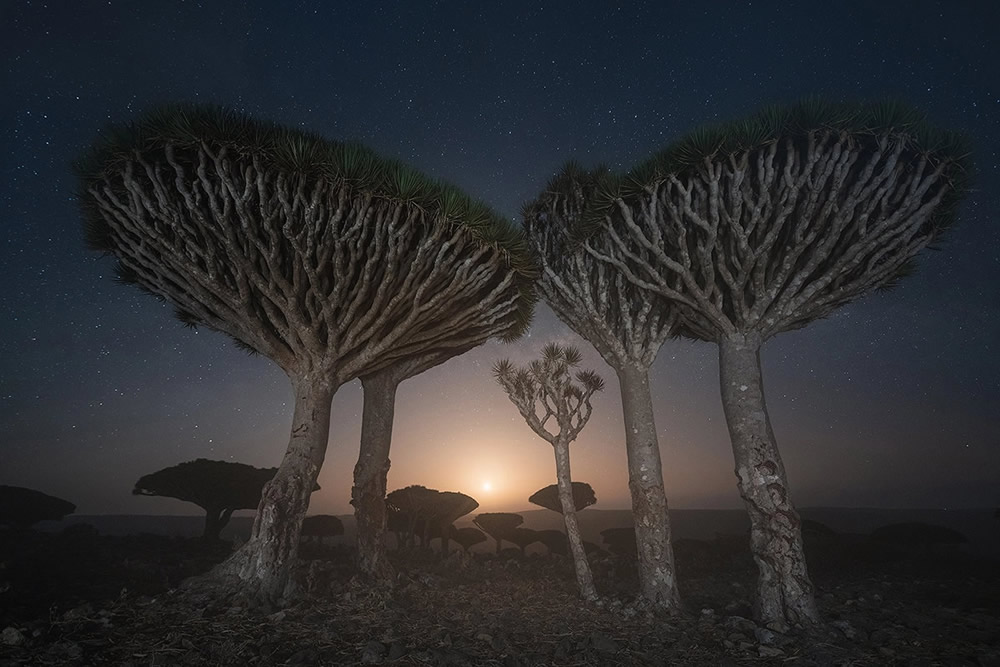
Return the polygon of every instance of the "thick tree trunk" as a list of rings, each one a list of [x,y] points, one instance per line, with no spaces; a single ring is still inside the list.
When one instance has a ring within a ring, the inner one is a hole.
[[[759,571],[755,612],[758,620],[765,623],[808,624],[818,622],[819,617],[803,551],[800,519],[789,497],[786,475],[769,419],[765,401],[759,356],[760,342],[741,336],[731,336],[720,341],[720,375],[723,406],[731,438],[739,490],[747,508],[751,523],[751,549]]]
[[[664,486],[659,448],[650,393],[647,369],[623,366],[618,371],[623,407],[631,499],[637,546],[640,595],[665,611],[674,612],[680,611],[680,598],[677,586],[674,556],[672,545],[670,520]]]
[[[354,470],[354,483],[351,502],[354,507],[357,526],[357,537],[358,567],[364,574],[382,582],[392,581],[393,570],[387,559],[385,543],[387,515],[385,503],[387,476],[390,465],[389,456],[394,416],[395,396],[399,381],[390,371],[383,371],[362,378],[364,398],[359,459]]]
[[[592,601],[598,598],[592,574],[583,544],[577,520],[571,481],[569,443],[558,440],[553,446],[555,454],[558,491],[570,549],[573,558],[576,576],[581,596],[586,600]]]
[[[295,594],[291,571],[296,559],[302,523],[324,459],[329,437],[331,400],[336,388],[328,377],[306,377],[294,379],[295,405],[289,445],[276,474],[264,487],[250,538],[244,546],[217,569],[216,574],[237,576],[241,581],[241,593],[266,604],[281,604]]]

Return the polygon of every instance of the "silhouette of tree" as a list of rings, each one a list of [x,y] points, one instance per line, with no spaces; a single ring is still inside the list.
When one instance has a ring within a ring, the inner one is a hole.
[[[570,374],[580,361],[580,353],[574,348],[550,344],[543,349],[542,358],[533,362],[525,369],[519,369],[506,360],[499,361],[492,370],[497,380],[534,432],[552,445],[555,456],[560,503],[581,594],[587,601],[598,598],[577,522],[571,478],[569,446],[586,424],[592,412],[591,396],[603,388],[603,380],[593,371],[581,371],[576,374],[577,385]],[[553,417],[558,431],[549,431],[546,424]]]
[[[295,406],[288,449],[275,477],[265,487],[250,540],[214,572],[251,597],[277,602],[294,592],[289,576],[313,484],[325,459],[332,396],[338,387],[355,378],[368,378],[424,355],[447,355],[495,335],[513,337],[526,327],[531,315],[533,265],[518,229],[460,192],[359,146],[331,142],[312,134],[252,120],[228,109],[180,106],[161,109],[106,134],[78,167],[88,244],[117,258],[119,278],[172,303],[181,321],[227,333],[243,348],[270,358],[286,372],[294,389]],[[368,456],[373,442],[387,443],[390,420],[369,417],[354,506],[372,509],[375,518],[362,517],[361,536],[384,530],[382,454]],[[363,543],[365,554],[380,546]]]
[[[527,499],[531,503],[556,512],[562,513],[562,507],[559,495],[558,485],[550,485],[537,491]],[[575,511],[580,511],[597,503],[596,496],[593,489],[588,483],[572,481],[572,492]]]
[[[562,531],[551,529],[542,530],[536,531],[536,540],[544,544],[550,554],[564,556],[568,554],[569,550],[569,543],[566,534]]]
[[[404,533],[406,543],[413,547],[415,537],[419,534],[424,537],[423,525],[431,515],[436,499],[440,492],[434,489],[429,489],[421,485],[413,485],[393,491],[387,495],[385,501],[390,508],[390,511],[399,517],[400,532]]]
[[[306,538],[315,537],[320,542],[327,537],[335,537],[344,534],[344,527],[342,522],[337,516],[331,515],[315,515],[311,516],[307,516],[303,521],[301,536]]]
[[[263,469],[240,463],[210,460],[201,458],[159,470],[142,477],[135,484],[133,495],[168,497],[194,503],[206,512],[203,537],[212,540],[218,540],[221,531],[228,523],[233,512],[240,509],[255,509],[259,505],[263,486],[275,476],[276,468]]]
[[[526,555],[526,547],[534,543],[539,541],[538,533],[534,530],[521,527],[516,527],[504,538],[516,545],[520,549],[522,557]]]
[[[460,545],[463,549],[464,553],[468,554],[470,548],[488,539],[484,533],[476,528],[470,527],[457,528],[452,525],[449,530],[449,537]]]
[[[623,412],[632,510],[638,529],[640,595],[661,609],[674,613],[680,610],[667,500],[664,485],[657,433],[649,387],[648,370],[664,342],[674,331],[678,313],[669,301],[639,290],[625,279],[616,268],[591,257],[573,237],[593,199],[598,196],[607,171],[603,167],[589,173],[572,161],[546,187],[544,191],[521,210],[528,239],[540,259],[541,272],[538,284],[539,293],[564,323],[593,345],[618,376]],[[597,246],[603,238],[595,235],[589,242]]]
[[[892,104],[850,106],[810,102],[768,109],[745,121],[698,131],[649,159],[621,178],[605,177],[580,229],[584,252],[615,269],[651,299],[669,299],[680,318],[678,334],[719,344],[722,400],[734,451],[739,489],[750,515],[752,551],[759,571],[755,614],[760,622],[813,623],[819,619],[803,553],[799,517],[789,497],[786,476],[765,405],[759,353],[763,343],[780,332],[801,328],[871,290],[889,287],[912,269],[914,256],[936,239],[953,221],[955,208],[964,193],[969,169],[966,149],[958,136],[928,127],[917,112]]]
[[[57,521],[75,512],[76,506],[68,501],[28,488],[4,485],[0,485],[0,527],[7,527],[25,531],[37,522],[48,520]]]
[[[436,498],[432,501],[428,521],[428,525],[441,540],[442,554],[447,556],[449,549],[450,528],[455,521],[477,509],[480,504],[470,496],[456,492],[439,492]]]
[[[638,544],[634,527],[623,527],[611,528],[601,531],[602,541],[608,545],[608,550],[614,554],[622,556],[630,559],[636,556]]]
[[[496,541],[496,555],[500,554],[502,540],[508,538],[512,531],[523,523],[523,518],[520,514],[510,513],[481,513],[476,516],[473,523]]]

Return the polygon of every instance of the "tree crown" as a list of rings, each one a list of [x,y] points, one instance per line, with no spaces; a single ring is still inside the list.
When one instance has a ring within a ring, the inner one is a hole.
[[[563,509],[559,497],[558,484],[552,484],[537,491],[528,498],[531,503],[563,514]],[[594,490],[588,483],[573,481],[571,484],[575,510],[580,511],[598,502]]]
[[[381,156],[360,144],[331,141],[313,133],[251,118],[231,109],[215,106],[181,104],[158,107],[129,123],[113,125],[106,129],[89,151],[74,164],[80,183],[79,199],[84,214],[85,236],[90,248],[112,253],[116,252],[115,233],[91,191],[110,184],[112,189],[124,193],[126,186],[119,182],[118,174],[161,169],[165,154],[169,154],[167,172],[182,167],[194,175],[204,168],[205,153],[227,156],[232,172],[250,174],[247,165],[253,164],[255,174],[268,173],[268,177],[306,190],[321,182],[363,197],[403,204],[437,225],[466,230],[474,242],[497,251],[513,274],[518,295],[512,323],[496,335],[508,341],[517,338],[529,327],[534,300],[535,263],[519,228],[452,185],[428,177],[404,163]],[[133,283],[161,297],[165,294],[139,279],[133,267],[121,267],[120,281]],[[203,318],[178,306],[178,316],[186,323],[199,323]],[[234,335],[238,343],[254,351],[257,347]],[[289,272],[289,266],[274,265],[267,270]],[[217,195],[221,201],[232,194],[223,192]],[[209,206],[203,201],[190,201],[199,206]]]
[[[614,266],[636,286],[670,301],[681,319],[678,334],[713,341],[726,336],[746,336],[760,342],[777,333],[803,326],[870,290],[886,288],[911,271],[915,254],[932,242],[953,222],[956,205],[966,191],[972,163],[961,134],[933,129],[918,112],[894,103],[839,105],[812,101],[766,109],[746,120],[696,131],[621,176],[602,172],[593,178],[603,179],[574,233],[591,257]]]
[[[61,520],[65,515],[72,514],[77,509],[74,504],[60,498],[46,494],[36,490],[23,487],[0,485],[0,526],[6,525],[18,528],[27,528],[40,521],[47,520]]]
[[[532,361],[526,368],[519,368],[506,359],[499,360],[492,369],[493,375],[535,433],[553,445],[560,439],[569,442],[575,439],[586,424],[592,412],[591,396],[604,388],[603,379],[593,370],[578,371],[574,378],[571,373],[583,358],[575,347],[549,343],[543,349],[541,359]],[[546,425],[553,417],[559,430],[553,433]]]
[[[972,173],[971,149],[964,133],[942,129],[932,124],[922,112],[897,100],[884,100],[869,102],[835,102],[818,98],[807,98],[793,103],[769,105],[744,118],[697,128],[622,173],[616,173],[603,166],[588,171],[572,160],[549,184],[564,187],[573,177],[591,182],[594,195],[579,232],[584,236],[593,229],[595,218],[608,210],[615,200],[639,194],[651,185],[672,175],[679,177],[689,171],[699,169],[707,162],[721,162],[736,154],[753,151],[783,139],[793,138],[800,141],[812,134],[824,132],[849,134],[858,145],[871,147],[886,137],[904,145],[908,153],[925,156],[934,162],[948,164],[948,178],[953,184],[952,193],[939,211],[937,225],[943,229],[953,221],[954,208],[968,187]]]
[[[259,504],[263,487],[276,474],[277,468],[262,469],[241,463],[203,459],[197,459],[162,469],[140,478],[136,483],[132,493],[138,495],[169,497],[196,504],[206,510],[237,509],[255,509]]]

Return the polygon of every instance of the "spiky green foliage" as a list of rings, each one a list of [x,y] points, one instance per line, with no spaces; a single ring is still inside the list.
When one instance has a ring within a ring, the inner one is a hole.
[[[136,156],[153,159],[162,155],[168,145],[181,163],[197,168],[197,152],[203,145],[215,151],[224,148],[236,159],[256,160],[273,178],[297,179],[301,182],[328,181],[369,196],[404,203],[422,210],[435,222],[466,228],[475,240],[499,250],[510,269],[516,273],[520,297],[515,325],[501,337],[506,340],[516,339],[529,327],[535,298],[533,285],[537,270],[520,228],[452,185],[431,178],[399,161],[381,156],[360,144],[331,141],[320,135],[255,119],[229,108],[205,105],[179,104],[158,107],[131,122],[109,126],[89,151],[74,164],[80,183],[79,199],[84,212],[86,241],[93,250],[112,251],[111,231],[85,191],[114,170],[126,168]],[[128,275],[121,275],[120,280],[133,283]]]
[[[560,435],[574,439],[589,418],[591,411],[590,399],[595,392],[603,390],[604,380],[593,370],[577,371],[574,384],[573,370],[582,362],[582,354],[574,347],[550,343],[543,348],[541,358],[530,362],[527,367],[519,368],[506,359],[497,360],[492,369],[492,374],[505,391],[536,433],[550,441],[557,436],[547,430],[545,425],[550,416],[559,419]]]

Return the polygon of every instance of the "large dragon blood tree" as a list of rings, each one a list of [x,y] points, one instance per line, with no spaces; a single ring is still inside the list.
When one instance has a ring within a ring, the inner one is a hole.
[[[414,170],[357,145],[332,142],[315,135],[258,121],[226,109],[182,106],[162,109],[107,132],[78,166],[88,245],[116,257],[119,278],[171,303],[182,321],[224,332],[244,348],[272,359],[288,374],[294,390],[295,405],[288,448],[274,478],[265,486],[250,540],[214,573],[220,579],[238,578],[240,591],[267,602],[279,602],[295,590],[289,570],[296,557],[301,523],[328,444],[331,397],[339,386],[357,377],[371,378],[413,360],[446,358],[492,335],[515,336],[528,325],[532,304],[532,264],[518,230],[454,188],[433,182]]]
[[[755,614],[764,622],[815,623],[818,615],[802,549],[800,519],[790,499],[786,475],[766,408],[759,355],[762,344],[779,333],[803,327],[871,290],[889,286],[909,271],[915,255],[934,241],[952,223],[956,206],[964,192],[970,165],[960,137],[928,127],[918,113],[894,104],[834,105],[811,101],[791,106],[770,108],[744,121],[696,132],[619,178],[608,178],[602,186],[603,196],[588,212],[582,235],[594,234],[586,244],[588,254],[614,267],[645,293],[669,299],[681,315],[680,335],[719,344],[722,400],[733,447],[738,487],[751,519],[751,548],[759,571]]]
[[[677,611],[680,607],[668,509],[658,440],[649,385],[649,369],[665,340],[672,334],[677,316],[669,301],[633,285],[613,266],[594,260],[572,237],[593,199],[598,196],[608,170],[600,168],[587,172],[571,161],[546,187],[542,193],[522,208],[526,234],[540,261],[539,293],[563,322],[593,345],[618,376],[623,408],[629,484],[637,540],[640,595],[664,610]],[[600,245],[602,237],[591,237],[590,244]]]

